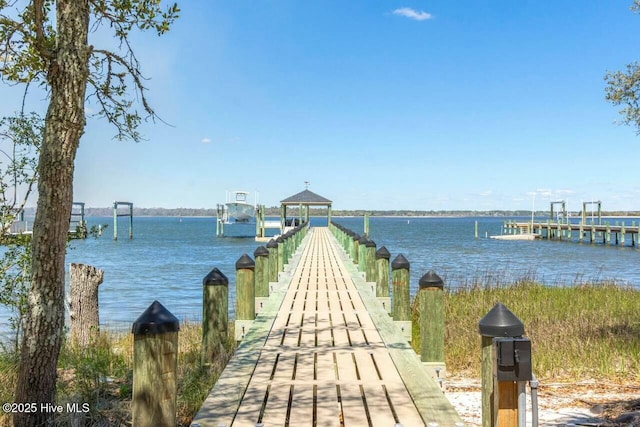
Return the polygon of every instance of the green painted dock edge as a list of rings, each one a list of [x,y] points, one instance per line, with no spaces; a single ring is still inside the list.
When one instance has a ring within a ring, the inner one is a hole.
[[[366,282],[332,233],[330,239],[347,269],[353,281],[366,308],[381,336],[399,373],[425,424],[436,422],[440,427],[447,426],[454,426],[462,421],[458,413],[420,361],[420,357],[413,349],[404,337],[402,332],[387,312],[371,290],[370,284]]]
[[[267,338],[291,283],[296,269],[311,235],[307,233],[295,253],[291,257],[283,272],[279,273],[279,279],[268,299],[254,321],[252,326],[247,333],[191,423],[198,424],[202,427],[217,427],[221,425],[231,426],[258,361]]]

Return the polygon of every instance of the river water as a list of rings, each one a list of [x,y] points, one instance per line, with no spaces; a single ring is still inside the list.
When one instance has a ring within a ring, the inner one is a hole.
[[[401,253],[411,262],[411,285],[413,294],[420,276],[432,269],[444,279],[446,286],[453,288],[487,282],[493,285],[506,285],[524,277],[532,278],[549,285],[573,285],[591,282],[613,281],[619,284],[640,287],[640,250],[630,247],[608,246],[542,240],[532,241],[502,241],[486,238],[490,235],[500,234],[504,219],[491,217],[468,218],[372,217],[370,221],[370,236],[379,246],[384,245],[394,257]],[[119,219],[119,240],[113,240],[113,219],[92,217],[88,219],[89,225],[108,224],[102,236],[96,239],[74,240],[67,253],[67,265],[74,262],[93,265],[104,270],[104,283],[99,287],[100,322],[114,329],[127,330],[131,324],[156,298],[179,318],[198,320],[201,316],[202,279],[215,266],[229,277],[230,307],[235,306],[235,261],[244,253],[251,255],[260,244],[251,239],[215,238],[215,218],[187,217],[134,217],[133,240],[128,239],[128,219]],[[363,231],[363,217],[336,217],[335,221],[359,233]],[[4,307],[0,307],[0,331],[5,332],[9,313]],[[312,218],[312,225],[326,225],[326,218]],[[473,235],[476,220],[478,224],[478,240]]]

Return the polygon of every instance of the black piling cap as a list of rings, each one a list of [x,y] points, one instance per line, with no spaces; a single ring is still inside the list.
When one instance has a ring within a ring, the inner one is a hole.
[[[276,240],[277,243],[280,244],[284,242],[284,239],[282,235],[279,235]]]
[[[203,286],[228,286],[229,282],[228,278],[217,268],[213,268],[210,273],[205,276],[203,280]]]
[[[392,270],[403,269],[408,269],[410,268],[410,264],[408,260],[401,254],[398,254],[394,259],[391,264]]]
[[[419,283],[419,289],[436,288],[443,289],[444,285],[443,280],[432,270],[430,270],[420,278]]]
[[[268,249],[277,248],[278,244],[275,239],[270,239],[266,246]]]
[[[385,246],[381,246],[376,252],[375,255],[376,259],[385,259],[389,260],[391,255]]]
[[[269,252],[267,248],[264,246],[259,246],[254,252],[254,258],[261,257],[267,257],[269,256]]]
[[[501,303],[497,303],[479,322],[479,332],[482,336],[491,337],[521,337],[524,333],[524,325],[510,310]]]
[[[368,240],[366,237],[367,236],[361,235],[363,236],[360,236],[359,240],[359,244],[361,245],[365,245]]]
[[[365,244],[366,247],[369,248],[374,248],[376,247],[376,243],[372,240],[367,240],[367,242]]]
[[[171,313],[159,302],[155,300],[134,322],[132,326],[132,333],[135,335],[159,334],[179,331],[179,320]]]
[[[254,261],[248,254],[244,253],[236,262],[235,266],[236,270],[245,269],[249,269],[253,270],[255,267],[255,263]]]
[[[352,237],[354,241],[359,241],[361,237],[356,232]]]

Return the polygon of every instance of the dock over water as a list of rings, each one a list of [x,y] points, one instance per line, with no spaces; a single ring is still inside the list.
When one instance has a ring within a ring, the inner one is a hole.
[[[209,426],[289,426],[419,426],[437,422],[439,426],[453,426],[462,420],[406,340],[403,334],[373,293],[371,283],[367,283],[327,227],[311,228],[276,282],[272,282],[270,295],[230,361],[194,419],[192,425]]]
[[[618,220],[613,225],[608,222],[603,223],[586,222],[572,223],[565,219],[557,221],[533,222],[505,221],[502,238],[518,240],[518,236],[525,236],[529,235],[548,240],[559,240],[595,243],[600,242],[605,245],[614,245],[640,247],[640,227],[634,220],[630,225]]]

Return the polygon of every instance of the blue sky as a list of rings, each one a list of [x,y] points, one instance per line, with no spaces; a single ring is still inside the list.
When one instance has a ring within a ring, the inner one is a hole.
[[[629,10],[631,0],[587,1],[470,1],[322,0],[227,1],[191,0],[180,3],[181,15],[171,32],[159,38],[152,34],[135,35],[133,42],[147,76],[150,101],[166,124],[145,123],[141,130],[148,140],[140,143],[114,141],[114,132],[102,121],[90,118],[76,158],[74,198],[96,208],[110,205],[114,199],[134,202],[135,206],[211,208],[224,200],[226,190],[259,191],[259,201],[269,206],[304,189],[307,180],[311,190],[334,201],[334,209],[398,209],[445,210],[532,209],[548,209],[550,200],[567,199],[569,209],[579,210],[583,201],[602,200],[604,210],[640,210],[640,140],[633,128],[616,125],[617,108],[604,101],[604,75],[640,58],[640,17]],[[21,91],[1,85],[0,115],[17,110]],[[43,95],[31,92],[30,106],[41,109]],[[91,41],[97,46],[106,39],[96,34]]]

